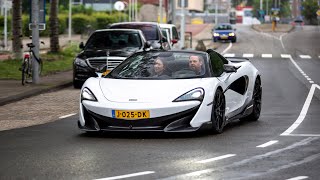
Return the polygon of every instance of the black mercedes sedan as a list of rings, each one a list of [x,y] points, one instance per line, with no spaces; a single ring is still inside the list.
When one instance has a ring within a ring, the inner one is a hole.
[[[145,47],[146,40],[141,30],[133,29],[103,29],[101,30],[96,30],[89,38],[85,44],[82,41],[79,46],[82,50],[76,57],[73,64],[73,86],[76,88],[80,88],[86,80],[90,77],[97,77],[96,72],[109,71],[121,63],[121,62],[134,53],[141,50]]]

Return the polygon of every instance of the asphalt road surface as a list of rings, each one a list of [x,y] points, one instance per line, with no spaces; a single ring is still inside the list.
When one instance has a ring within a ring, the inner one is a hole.
[[[320,34],[318,28],[305,26],[290,33],[259,33],[246,26],[237,26],[238,43],[220,42],[220,47],[216,50],[226,56],[249,57],[251,61],[262,73],[263,96],[261,118],[256,122],[235,122],[227,126],[223,134],[215,135],[207,131],[196,133],[179,134],[147,133],[107,133],[97,136],[88,136],[77,129],[76,122],[78,117],[70,113],[76,113],[79,90],[75,90],[71,88],[59,91],[59,98],[72,97],[75,103],[52,105],[51,111],[55,111],[55,105],[69,110],[65,115],[72,115],[67,117],[58,116],[48,123],[17,129],[8,130],[0,132],[0,179],[139,179],[256,179],[277,180],[320,179],[320,76]],[[38,118],[46,118],[46,114],[39,110]],[[6,105],[7,109],[13,108],[17,103]],[[56,97],[56,92],[45,95]],[[34,99],[30,98],[22,101],[31,101]],[[41,106],[47,106],[45,100]]]

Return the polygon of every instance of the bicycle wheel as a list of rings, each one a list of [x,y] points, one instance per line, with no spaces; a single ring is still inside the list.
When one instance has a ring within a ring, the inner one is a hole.
[[[30,70],[29,67],[30,69],[29,60],[30,59],[26,58],[23,60],[21,71],[22,73],[22,85],[25,85],[27,81],[28,77],[29,79],[30,74]]]
[[[39,76],[40,76],[42,72],[43,67],[43,63],[41,58],[40,57],[38,63],[39,61],[39,70],[38,68]]]

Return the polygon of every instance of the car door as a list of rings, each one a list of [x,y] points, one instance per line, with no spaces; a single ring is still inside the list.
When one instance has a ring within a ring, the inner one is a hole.
[[[245,97],[248,80],[248,77],[239,75],[238,72],[225,72],[224,69],[224,65],[229,63],[229,61],[227,60],[219,54],[213,51],[209,53],[210,59],[211,68],[213,72],[213,76],[217,77],[224,85],[223,90],[224,88],[224,92],[226,103],[226,116],[230,117],[236,114],[238,114],[238,112],[242,110],[243,105],[245,102]]]

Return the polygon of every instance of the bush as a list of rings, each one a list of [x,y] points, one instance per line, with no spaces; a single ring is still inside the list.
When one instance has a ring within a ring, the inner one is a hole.
[[[77,14],[73,16],[72,17],[72,26],[73,32],[77,34],[81,34],[85,33],[88,29],[90,27],[96,27],[95,22],[96,22],[94,18],[94,17],[83,14]]]

